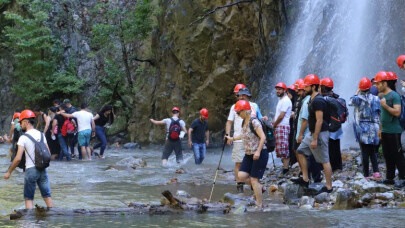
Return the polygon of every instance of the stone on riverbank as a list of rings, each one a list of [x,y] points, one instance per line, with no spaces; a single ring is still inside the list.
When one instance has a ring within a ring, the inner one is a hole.
[[[357,206],[357,200],[355,192],[350,191],[352,190],[345,189],[340,191],[337,194],[336,201],[333,207],[333,209],[341,210],[352,209],[356,208]]]
[[[284,195],[283,196],[284,203],[288,205],[289,204],[299,204],[297,203],[301,200],[300,199],[304,194],[304,190],[300,185],[294,184],[287,184],[282,186],[283,188]]]

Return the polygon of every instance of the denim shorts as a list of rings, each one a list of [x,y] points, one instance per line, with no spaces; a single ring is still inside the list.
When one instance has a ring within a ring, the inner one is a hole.
[[[240,167],[239,171],[242,171],[248,173],[251,177],[255,178],[260,179],[263,177],[269,157],[267,149],[263,149],[258,160],[253,160],[253,155],[245,155],[242,161],[241,167]]]
[[[37,184],[39,188],[42,196],[44,198],[52,197],[51,196],[51,192],[50,185],[46,169],[41,171],[37,170],[35,167],[31,167],[26,170],[24,181],[24,196],[25,200],[33,200],[34,198],[35,191],[36,187]]]
[[[78,132],[78,142],[79,146],[84,146],[88,147],[90,144],[90,140],[92,131],[89,129],[87,130],[85,130]]]

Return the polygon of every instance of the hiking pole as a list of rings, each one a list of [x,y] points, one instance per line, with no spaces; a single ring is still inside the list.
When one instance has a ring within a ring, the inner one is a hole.
[[[224,141],[224,142],[220,158],[218,166],[216,170],[215,176],[211,191],[210,196],[208,202],[210,202],[212,197],[213,192],[215,184],[216,184],[216,182],[218,171],[219,170],[223,155],[225,147],[227,140],[226,138]]]

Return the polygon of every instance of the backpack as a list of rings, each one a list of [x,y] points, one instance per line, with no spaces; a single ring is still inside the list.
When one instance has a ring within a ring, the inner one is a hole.
[[[342,98],[338,97],[340,98],[336,98],[336,100],[339,105],[338,104],[338,109],[337,111],[340,117],[341,122],[342,124],[345,123],[348,117],[349,113],[348,109],[346,105],[346,101]]]
[[[61,128],[61,132],[62,136],[71,135],[73,135],[75,131],[75,127],[74,126],[70,120],[69,118],[65,118],[65,120]]]
[[[171,119],[171,123],[169,127],[168,139],[174,141],[175,141],[179,139],[180,131],[181,133],[180,119],[176,120],[172,119],[174,118],[169,118]]]
[[[330,117],[329,126],[329,132],[335,132],[341,128],[342,121],[341,120],[341,116],[338,111],[340,104],[335,98],[326,96],[326,97],[323,98],[327,101],[328,104]]]
[[[32,137],[32,136],[28,134],[23,134],[26,136],[35,144],[35,162],[32,158],[27,152],[27,154],[35,165],[35,167],[39,170],[43,170],[49,166],[51,158],[51,156],[47,146],[44,142],[43,138],[43,134],[41,132],[41,139],[39,142]]]
[[[264,133],[266,137],[265,145],[266,145],[268,152],[270,152],[274,151],[275,147],[274,131],[273,127],[265,122],[264,120],[258,119],[260,122]],[[252,121],[258,118],[252,117],[251,116],[251,120],[249,122],[249,127],[251,131],[252,132],[253,132],[255,136],[259,137],[254,128],[252,124]],[[243,120],[242,127],[244,123],[244,121]]]

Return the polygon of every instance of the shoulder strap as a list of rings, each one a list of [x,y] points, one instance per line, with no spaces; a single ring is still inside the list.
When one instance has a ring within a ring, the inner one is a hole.
[[[36,144],[38,143],[32,136],[28,134],[24,134],[23,136],[27,136],[30,140]],[[25,151],[28,156],[34,164],[35,166],[35,162],[25,148]],[[42,133],[41,135],[41,142],[42,140]]]

